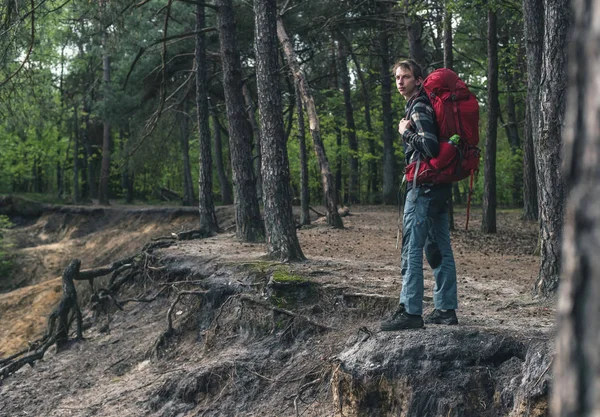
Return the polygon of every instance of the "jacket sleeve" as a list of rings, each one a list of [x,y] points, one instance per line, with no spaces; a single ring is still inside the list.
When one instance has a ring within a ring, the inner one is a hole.
[[[437,128],[435,122],[433,109],[424,103],[416,103],[413,108],[410,117],[412,122],[402,135],[404,141],[408,144],[415,150],[427,157],[433,158],[437,156],[439,152],[439,142],[437,134]]]

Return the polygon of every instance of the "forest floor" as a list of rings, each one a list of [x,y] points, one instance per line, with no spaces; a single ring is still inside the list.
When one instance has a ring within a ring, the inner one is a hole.
[[[237,242],[231,231],[207,239],[179,242],[158,252],[158,265],[127,290],[132,295],[156,293],[162,282],[203,281],[200,287],[221,293],[200,307],[188,300],[174,310],[176,335],[171,342],[163,343],[166,315],[174,297],[160,297],[151,303],[131,303],[103,320],[86,311],[84,340],[59,353],[50,352],[33,368],[26,367],[0,383],[0,416],[42,415],[47,416],[98,416],[301,415],[329,415],[338,413],[332,401],[342,390],[332,386],[336,357],[342,357],[359,333],[377,334],[379,321],[393,311],[400,289],[399,252],[396,248],[397,209],[393,207],[353,206],[343,229],[330,229],[320,220],[297,231],[307,262],[284,265],[265,260],[264,245]],[[101,266],[136,252],[151,238],[194,227],[194,212],[178,209],[114,208],[93,214],[75,214],[70,210],[45,214],[35,222],[10,231],[16,252],[29,257],[12,288],[21,287],[0,295],[0,356],[7,356],[43,332],[47,315],[60,296],[60,271],[73,256],[84,260],[82,268]],[[518,210],[499,210],[497,234],[487,235],[480,232],[481,212],[472,210],[469,231],[464,231],[465,213],[459,210],[455,216],[457,230],[451,233],[457,268],[460,325],[448,331],[437,326],[422,331],[436,338],[454,335],[459,338],[481,333],[532,340],[551,340],[554,324],[554,301],[533,299],[531,293],[540,262],[536,255],[537,223],[522,221]],[[425,266],[425,312],[432,310],[433,277],[430,268]],[[232,230],[233,207],[220,207],[218,215],[225,230]],[[489,411],[466,414],[454,410],[453,402],[446,415],[496,416]],[[374,338],[383,343],[399,333]],[[280,315],[304,321],[281,321]],[[239,294],[250,289],[255,298]],[[432,415],[412,412],[398,415]],[[4,292],[12,287],[4,282]],[[526,355],[518,354],[522,363]]]

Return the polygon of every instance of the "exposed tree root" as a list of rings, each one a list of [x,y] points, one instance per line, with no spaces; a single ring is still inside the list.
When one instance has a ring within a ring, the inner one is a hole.
[[[65,270],[62,279],[63,294],[60,302],[50,315],[48,321],[48,327],[45,335],[38,341],[34,343],[35,349],[32,353],[24,352],[29,354],[21,357],[16,356],[4,363],[0,369],[0,377],[5,378],[27,364],[33,365],[34,362],[42,358],[49,347],[55,344],[58,350],[62,349],[68,341],[68,336],[70,324],[69,315],[73,313],[76,318],[76,336],[77,340],[82,340],[82,316],[77,301],[77,295],[73,280],[78,276],[81,263],[79,259],[73,259]]]
[[[107,301],[120,309],[127,302],[138,302],[151,301],[158,297],[162,290],[150,300],[138,299],[118,300],[116,294],[120,288],[137,274],[141,266],[147,264],[149,255],[153,250],[170,246],[174,242],[154,242],[144,246],[141,252],[133,256],[119,260],[108,266],[92,269],[80,270],[81,263],[80,259],[73,259],[63,272],[62,281],[63,294],[59,303],[50,314],[48,320],[47,331],[43,337],[33,342],[29,348],[0,361],[0,378],[5,378],[29,363],[32,367],[35,362],[43,358],[46,351],[54,344],[58,351],[65,347],[69,340],[69,332],[72,322],[76,321],[76,340],[83,340],[83,332],[82,315],[78,303],[74,281],[89,281],[92,291],[92,308],[100,306],[104,308]],[[108,288],[101,288],[94,292],[94,279],[112,273]]]
[[[167,315],[167,329],[158,337],[156,341],[148,352],[147,356],[157,356],[162,348],[167,344],[170,338],[174,333],[173,321],[172,316],[175,307],[182,297],[186,295],[198,295],[202,296],[208,293],[208,291],[192,290],[188,290],[184,291],[178,291],[177,297],[175,299],[168,310]]]
[[[250,302],[256,305],[258,305],[271,310],[275,312],[289,316],[296,319],[300,319],[322,330],[326,331],[335,330],[334,328],[314,321],[307,317],[303,315],[298,314],[288,310],[273,306],[263,301],[244,294],[240,296],[241,300]]]

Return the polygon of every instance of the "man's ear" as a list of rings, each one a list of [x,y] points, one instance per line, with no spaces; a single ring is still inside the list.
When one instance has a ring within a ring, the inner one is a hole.
[[[421,86],[423,82],[423,81],[422,77],[419,77],[416,81],[416,85],[419,86]]]

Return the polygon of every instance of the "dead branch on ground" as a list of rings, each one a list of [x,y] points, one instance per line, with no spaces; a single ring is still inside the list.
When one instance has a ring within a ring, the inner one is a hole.
[[[309,206],[309,209],[319,216],[321,217],[325,217],[325,214],[321,213],[316,210],[311,206]]]

